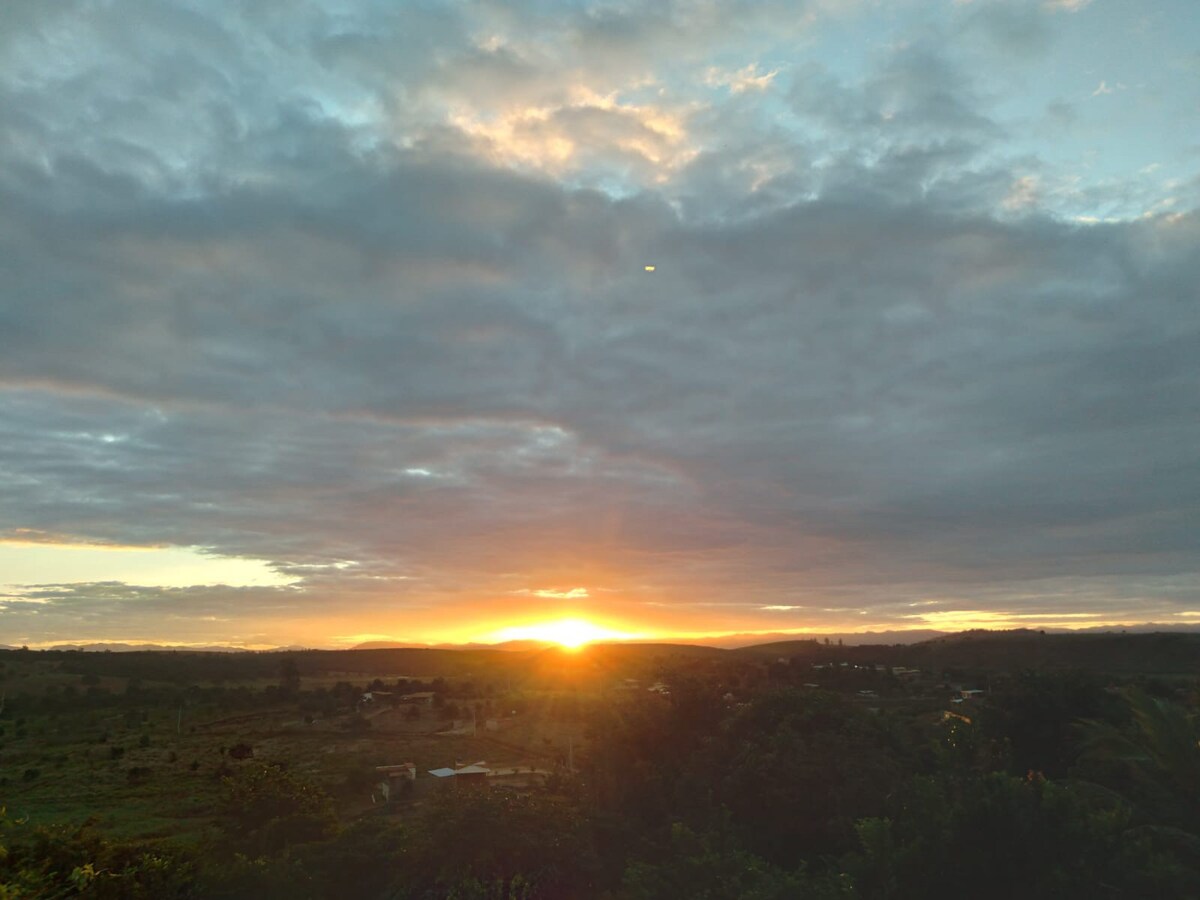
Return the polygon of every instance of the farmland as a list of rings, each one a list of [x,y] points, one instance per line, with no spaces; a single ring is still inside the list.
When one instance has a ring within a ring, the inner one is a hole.
[[[0,785],[4,798],[0,869],[9,896],[369,898],[503,897],[638,900],[660,897],[838,898],[1080,896],[1191,898],[1200,890],[1196,779],[1199,690],[1195,635],[1095,636],[978,633],[909,646],[846,648],[805,640],[732,651],[680,646],[594,646],[584,650],[299,652],[252,654],[1,652]],[[413,763],[416,778],[391,781],[385,803],[378,767]]]

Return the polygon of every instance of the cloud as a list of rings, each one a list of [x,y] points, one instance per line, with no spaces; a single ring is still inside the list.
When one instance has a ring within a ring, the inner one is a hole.
[[[666,180],[670,173],[694,157],[697,151],[689,144],[684,115],[649,104],[622,103],[615,95],[599,96],[581,85],[564,105],[511,110],[498,117],[485,118],[460,115],[452,123],[469,137],[476,153],[500,165],[522,167],[558,175],[586,168],[612,167],[629,177],[649,183]]]
[[[562,17],[515,5],[476,16],[437,6],[400,14],[267,6],[208,17],[146,4],[146,31],[132,30],[117,8],[89,7],[75,19],[40,5],[15,7],[0,79],[0,245],[5,278],[0,330],[0,532],[111,545],[197,547],[226,558],[265,561],[289,586],[174,588],[48,576],[46,589],[4,600],[0,628],[34,642],[62,635],[277,643],[365,633],[411,638],[501,629],[505,617],[571,604],[645,631],[929,624],[939,615],[1169,617],[1194,607],[1195,444],[1197,217],[1182,186],[1172,207],[1127,182],[1066,183],[1047,161],[1016,153],[987,81],[929,32],[880,48],[857,74],[798,59],[761,91],[749,87],[769,74],[741,67],[770,19],[765,8],[679,4],[649,12],[591,8]],[[1001,44],[1038,24],[974,21]],[[816,7],[779,39],[819,27]],[[1152,211],[1147,218],[1112,214],[1109,204]],[[701,87],[710,65],[729,93]]]
[[[758,65],[753,62],[738,70],[722,70],[716,67],[709,67],[705,74],[705,83],[711,86],[720,87],[727,87],[732,94],[739,94],[749,91],[764,91],[769,88],[774,79],[779,73],[778,69],[760,73]]]
[[[1029,3],[990,2],[971,5],[965,8],[958,32],[961,37],[983,49],[998,53],[1009,59],[1032,60],[1046,55],[1056,43],[1058,36],[1049,19],[1036,5]]]
[[[1036,177],[1026,175],[1018,178],[1014,181],[1008,194],[1001,203],[1004,208],[1011,211],[1018,211],[1027,209],[1036,205],[1038,199],[1039,187]]]
[[[584,587],[575,587],[567,590],[545,589],[532,590],[527,589],[523,589],[517,592],[528,594],[541,598],[567,600],[583,599],[589,596],[589,591]]]

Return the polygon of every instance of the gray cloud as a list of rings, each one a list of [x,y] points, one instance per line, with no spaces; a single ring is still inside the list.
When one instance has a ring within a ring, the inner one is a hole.
[[[765,604],[799,607],[758,616],[764,629],[814,622],[904,624],[922,610],[981,609],[1146,618],[1195,608],[1198,413],[1196,212],[1085,226],[1003,206],[1018,169],[994,149],[1006,137],[974,83],[928,42],[885,53],[862,83],[843,82],[817,66],[796,69],[778,108],[819,130],[796,129],[741,98],[711,99],[684,117],[696,155],[666,176],[621,141],[656,139],[633,107],[566,104],[560,89],[567,72],[612,80],[679,41],[701,62],[726,22],[677,10],[659,17],[593,13],[490,50],[454,12],[338,16],[317,7],[284,22],[281,6],[218,17],[145,3],[145,30],[133,33],[101,8],[72,21],[15,5],[0,98],[0,534],[29,529],[119,543],[172,543],[267,560],[301,580],[292,589],[165,589],[113,585],[56,587],[0,610],[3,632],[51,636],[77,626],[108,637],[140,620],[171,634],[275,633],[282,643],[288,616],[466,607],[471,599],[589,578],[595,603],[616,610],[680,609],[700,624],[718,606],[746,616]],[[456,99],[548,105],[541,124],[584,145],[574,175],[555,178],[529,164],[499,165],[445,110]],[[91,66],[43,56],[79,31],[91,37]],[[510,12],[494,12],[488,26],[518,32]]]

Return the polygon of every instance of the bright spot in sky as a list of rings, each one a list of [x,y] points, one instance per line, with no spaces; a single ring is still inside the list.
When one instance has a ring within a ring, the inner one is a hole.
[[[637,635],[618,631],[601,626],[583,619],[571,618],[559,620],[504,628],[491,635],[491,639],[497,642],[516,640],[535,640],[556,643],[568,649],[576,649],[588,643],[599,640],[618,640],[635,638]]]
[[[651,273],[656,270],[656,265],[645,265],[644,270]]]
[[[293,581],[274,571],[265,561],[209,555],[191,547],[143,547],[64,543],[48,543],[17,541],[0,541],[0,584],[23,585],[111,582],[148,587],[185,587],[201,585],[255,586],[279,586]]]

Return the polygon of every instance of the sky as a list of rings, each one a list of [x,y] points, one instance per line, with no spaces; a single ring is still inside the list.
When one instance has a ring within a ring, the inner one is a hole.
[[[255,647],[518,638],[535,624],[577,618],[620,636],[1200,622],[1200,22],[1192,0],[879,0],[591,2],[203,2],[6,0],[0,7],[0,644],[119,641]]]

